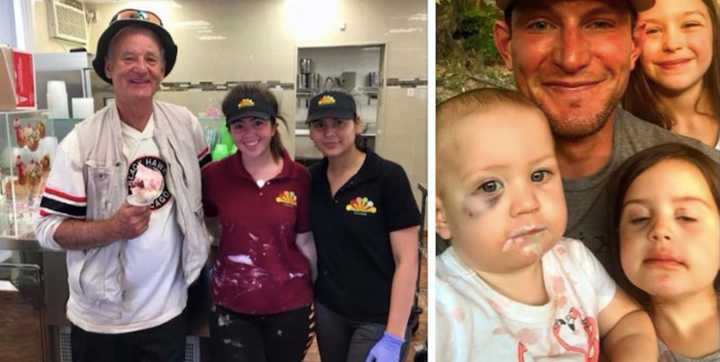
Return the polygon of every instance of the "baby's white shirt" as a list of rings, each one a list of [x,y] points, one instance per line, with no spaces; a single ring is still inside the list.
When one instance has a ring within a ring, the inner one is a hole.
[[[596,258],[580,241],[564,238],[556,243],[541,259],[545,285],[550,301],[542,306],[528,305],[514,301],[497,292],[460,260],[451,246],[437,259],[436,302],[437,337],[436,361],[451,362],[490,361],[597,361],[599,353],[599,334],[597,316],[610,302],[615,295],[616,285]]]

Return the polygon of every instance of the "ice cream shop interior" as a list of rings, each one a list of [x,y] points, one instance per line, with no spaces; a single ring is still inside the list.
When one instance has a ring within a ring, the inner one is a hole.
[[[311,99],[325,90],[340,89],[352,96],[363,128],[358,142],[382,157],[402,165],[408,176],[418,208],[425,204],[427,177],[427,2],[423,0],[171,0],[142,1],[98,0],[0,0],[0,306],[0,361],[71,362],[71,334],[66,312],[68,296],[68,277],[65,252],[42,249],[34,233],[44,187],[63,140],[76,125],[106,107],[115,107],[113,86],[99,77],[92,68],[99,38],[119,9],[144,9],[158,15],[179,49],[173,70],[161,82],[155,99],[186,107],[199,121],[213,162],[238,152],[226,125],[221,105],[228,90],[242,83],[266,85],[279,102],[279,113],[286,122],[279,125],[279,133],[290,157],[307,166],[324,158],[314,145],[306,122]],[[208,361],[207,321],[208,292],[202,291],[190,294],[185,361]],[[318,353],[309,352],[305,361],[319,361]],[[136,173],[152,173],[140,163]],[[162,189],[160,184],[149,188]]]

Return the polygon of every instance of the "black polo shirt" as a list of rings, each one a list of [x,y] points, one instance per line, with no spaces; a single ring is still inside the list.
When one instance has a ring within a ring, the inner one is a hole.
[[[392,282],[395,266],[389,236],[390,232],[420,225],[420,215],[412,193],[409,181],[402,167],[395,163],[383,159],[372,152],[368,152],[365,160],[359,171],[332,197],[327,176],[327,158],[310,168],[311,178],[311,224],[317,248],[319,273],[315,288],[318,301],[335,312],[354,320],[364,322],[386,323],[388,317]]]

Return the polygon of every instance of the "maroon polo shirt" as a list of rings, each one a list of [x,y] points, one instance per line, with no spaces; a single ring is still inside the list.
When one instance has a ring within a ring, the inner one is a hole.
[[[284,164],[281,173],[260,188],[245,168],[239,153],[209,165],[203,171],[203,199],[205,214],[209,217],[218,217],[222,228],[218,254],[215,262],[211,288],[215,303],[239,313],[250,314],[272,314],[299,308],[312,304],[312,283],[309,262],[296,246],[296,234],[310,231],[309,206],[310,177],[306,168],[290,159],[286,152],[283,153]]]

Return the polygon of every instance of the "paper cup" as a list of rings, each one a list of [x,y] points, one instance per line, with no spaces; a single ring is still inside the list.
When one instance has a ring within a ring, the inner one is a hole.
[[[132,195],[128,195],[127,200],[128,204],[132,205],[133,206],[149,206],[154,200],[154,198],[152,199],[148,202],[142,202],[136,195],[130,194]]]
[[[51,80],[47,84],[47,99],[49,118],[58,119],[65,119],[69,118],[68,103],[68,97],[66,89],[66,85],[64,81]]]
[[[85,119],[93,115],[94,111],[94,98],[72,98],[72,114],[74,119]]]

